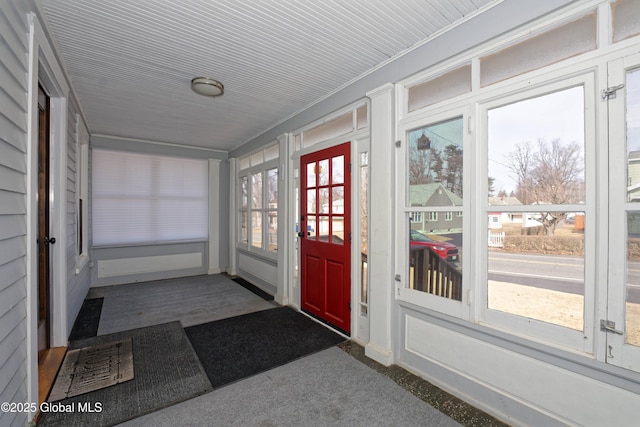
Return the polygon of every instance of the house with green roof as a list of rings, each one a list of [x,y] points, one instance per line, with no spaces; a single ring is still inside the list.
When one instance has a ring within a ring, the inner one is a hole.
[[[439,233],[460,232],[462,229],[462,211],[448,211],[441,209],[448,206],[455,207],[462,207],[462,198],[446,188],[443,183],[437,183],[410,185],[409,189],[410,205],[417,207],[433,207],[439,209],[431,211],[425,211],[423,210],[412,212],[411,219],[411,229],[421,231],[432,233]]]

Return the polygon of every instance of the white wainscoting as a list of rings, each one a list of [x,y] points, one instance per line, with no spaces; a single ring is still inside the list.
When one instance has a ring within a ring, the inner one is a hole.
[[[239,269],[248,273],[256,277],[273,286],[277,286],[277,266],[271,262],[250,256],[242,252],[239,252],[238,261]]]
[[[104,278],[131,275],[143,274],[155,272],[178,270],[202,267],[203,263],[203,254],[199,252],[197,253],[190,253],[170,255],[151,256],[130,258],[103,260],[98,261],[98,278]]]
[[[545,424],[612,425],[631,425],[637,421],[638,395],[628,390],[594,379],[558,365],[544,362],[528,356],[430,322],[413,315],[408,311],[402,315],[404,333],[400,359],[410,360],[414,371],[417,367],[427,379],[463,397],[491,413],[498,414],[504,419],[512,419],[516,425],[523,421],[523,411],[536,414],[537,422],[546,417]],[[475,387],[485,388],[489,394],[498,393],[502,408],[483,401],[482,395],[465,396],[465,382],[475,383]],[[434,377],[430,375],[439,370],[433,364],[438,365],[459,378],[455,385],[448,379]]]

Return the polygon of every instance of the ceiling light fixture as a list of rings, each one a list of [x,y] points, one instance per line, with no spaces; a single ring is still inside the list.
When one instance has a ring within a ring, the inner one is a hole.
[[[224,91],[224,85],[218,81],[211,78],[201,77],[197,77],[192,79],[191,83],[191,87],[193,91],[199,94],[206,96],[215,97],[223,95]]]

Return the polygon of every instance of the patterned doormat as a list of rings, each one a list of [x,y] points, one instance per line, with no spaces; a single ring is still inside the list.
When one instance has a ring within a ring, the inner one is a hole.
[[[132,338],[107,343],[68,351],[65,357],[48,400],[52,402],[79,395],[131,380],[134,378]]]

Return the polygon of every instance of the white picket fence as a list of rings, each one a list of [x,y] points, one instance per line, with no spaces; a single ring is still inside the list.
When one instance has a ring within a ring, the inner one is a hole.
[[[505,232],[495,232],[489,231],[488,240],[488,247],[500,248],[504,248],[504,244]]]

